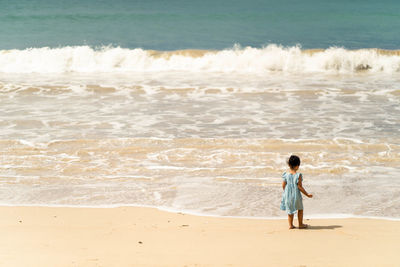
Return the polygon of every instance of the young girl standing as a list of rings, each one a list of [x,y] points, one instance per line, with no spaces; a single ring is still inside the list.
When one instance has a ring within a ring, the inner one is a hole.
[[[308,194],[302,185],[303,178],[301,173],[296,173],[300,165],[300,157],[293,155],[288,159],[288,164],[290,169],[289,172],[284,172],[282,176],[283,180],[282,186],[284,191],[282,197],[281,205],[281,209],[286,211],[288,215],[289,229],[295,228],[293,221],[294,215],[298,210],[298,221],[300,229],[307,228],[308,225],[303,223],[303,206],[301,193],[302,193],[311,199],[314,196],[312,194]]]

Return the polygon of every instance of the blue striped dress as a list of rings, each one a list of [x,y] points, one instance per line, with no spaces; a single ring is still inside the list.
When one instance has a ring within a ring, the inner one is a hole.
[[[284,172],[282,176],[283,180],[286,181],[286,186],[282,196],[281,207],[280,205],[281,210],[287,210],[285,211],[289,214],[293,214],[298,210],[303,210],[302,196],[300,190],[299,191],[297,184],[298,186],[299,177],[302,177],[302,174],[300,173],[291,174],[291,173]]]

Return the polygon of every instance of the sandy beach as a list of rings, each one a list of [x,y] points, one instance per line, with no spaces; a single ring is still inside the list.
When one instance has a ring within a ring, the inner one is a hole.
[[[71,266],[208,266],[398,266],[398,246],[400,239],[400,221],[369,219],[318,219],[305,220],[311,227],[305,230],[288,230],[286,220],[269,220],[207,217],[161,211],[156,209],[131,207],[111,208],[60,208],[38,207],[1,207],[0,234],[0,266],[38,266],[42,267]]]

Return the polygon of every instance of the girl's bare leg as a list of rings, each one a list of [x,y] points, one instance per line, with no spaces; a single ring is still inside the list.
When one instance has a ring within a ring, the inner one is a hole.
[[[292,229],[296,227],[293,225],[294,214],[288,214],[289,229]]]
[[[303,224],[303,210],[298,210],[298,218],[299,228],[307,228],[307,225],[305,224]]]

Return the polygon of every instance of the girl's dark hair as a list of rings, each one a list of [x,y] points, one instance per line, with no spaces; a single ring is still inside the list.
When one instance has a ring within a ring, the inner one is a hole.
[[[298,166],[300,166],[300,159],[299,157],[295,155],[291,155],[287,162],[290,168],[293,169]]]

